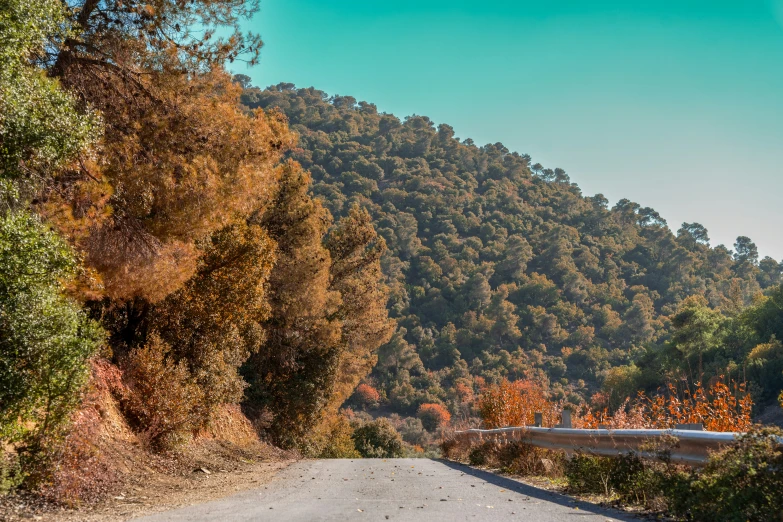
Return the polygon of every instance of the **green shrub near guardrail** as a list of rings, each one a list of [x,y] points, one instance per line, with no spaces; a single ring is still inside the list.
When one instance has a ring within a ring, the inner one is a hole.
[[[735,444],[711,456],[705,467],[692,475],[687,488],[670,486],[668,493],[671,509],[678,515],[697,521],[743,522],[748,521],[783,521],[783,451],[774,438],[783,436],[783,430],[768,427],[753,430],[742,436]]]
[[[448,458],[521,476],[546,476],[565,479],[569,493],[605,495],[622,504],[641,506],[649,510],[669,514],[679,519],[697,522],[762,522],[783,521],[783,452],[778,442],[783,434],[782,429],[765,427],[753,429],[726,448],[710,455],[704,468],[695,468],[674,464],[667,457],[678,441],[673,438],[646,450],[660,454],[657,460],[642,459],[631,453],[613,457],[604,457],[577,453],[568,459],[563,452],[538,448],[517,440],[504,443],[494,440],[471,442],[452,440],[443,443],[443,454]]]

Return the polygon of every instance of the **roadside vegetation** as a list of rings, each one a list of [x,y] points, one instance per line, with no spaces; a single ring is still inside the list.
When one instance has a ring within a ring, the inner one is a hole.
[[[627,401],[613,412],[585,407],[572,411],[572,424],[577,428],[637,429],[642,428],[674,428],[677,424],[700,423],[710,430],[746,432],[737,442],[710,456],[705,466],[699,468],[672,462],[669,456],[678,443],[676,437],[650,443],[646,450],[658,457],[652,459],[642,459],[632,453],[615,457],[603,457],[579,453],[569,456],[560,451],[538,448],[519,440],[470,441],[466,438],[445,434],[441,449],[446,458],[531,479],[571,494],[591,496],[600,501],[684,520],[764,521],[777,519],[783,511],[783,502],[777,492],[783,484],[783,447],[779,444],[783,429],[751,424],[752,401],[740,385],[730,386],[718,380],[706,391],[698,384],[693,392],[679,392],[672,386],[663,393],[651,398],[641,392],[635,401]],[[559,420],[564,404],[548,400],[543,389],[534,383],[505,381],[486,390],[479,398],[480,414],[485,428],[532,425],[537,411],[543,413],[543,427],[553,427]]]
[[[561,452],[537,448],[518,441],[506,443],[486,442],[470,446],[453,441],[444,442],[444,453],[447,458],[529,479],[564,492],[656,515],[667,515],[678,520],[744,522],[778,520],[783,509],[783,501],[779,494],[783,479],[780,469],[783,464],[783,453],[775,438],[783,436],[782,429],[755,427],[731,446],[712,455],[702,469],[672,463],[668,457],[668,449],[677,442],[673,440],[656,448],[660,457],[655,460],[643,460],[632,454],[615,457],[603,457],[581,454],[568,457]]]

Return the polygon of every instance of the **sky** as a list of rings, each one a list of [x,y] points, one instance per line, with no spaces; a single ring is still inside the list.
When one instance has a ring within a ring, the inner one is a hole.
[[[265,43],[258,66],[234,65],[234,72],[248,74],[259,87],[288,82],[375,103],[380,111],[403,117],[416,113],[453,126],[457,136],[481,144],[501,142],[509,149],[531,155],[534,162],[565,169],[586,195],[602,193],[613,203],[624,197],[658,210],[675,232],[683,222],[699,222],[709,229],[712,246],[723,243],[730,249],[739,234],[755,240],[761,255],[783,260],[783,122],[783,0],[471,0],[261,0],[261,9],[243,28],[260,34]]]

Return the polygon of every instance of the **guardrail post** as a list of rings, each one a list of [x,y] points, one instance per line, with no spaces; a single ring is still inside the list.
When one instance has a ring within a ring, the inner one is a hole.
[[[534,426],[537,427],[541,427],[543,423],[543,414],[540,412],[535,412],[534,415]]]
[[[571,411],[566,409],[564,409],[561,414],[561,420],[562,418],[561,427],[564,428],[572,428]]]

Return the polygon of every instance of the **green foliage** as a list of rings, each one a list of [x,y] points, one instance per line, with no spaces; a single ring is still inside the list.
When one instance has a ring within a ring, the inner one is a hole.
[[[408,417],[403,419],[397,427],[397,430],[405,442],[411,445],[425,446],[429,441],[429,435],[425,429],[421,420],[414,417]]]
[[[97,131],[96,118],[90,114],[81,114],[76,110],[74,98],[59,88],[58,81],[49,78],[29,60],[43,56],[45,46],[50,39],[62,39],[71,35],[64,5],[56,0],[6,0],[0,7],[0,115],[0,178],[19,180],[25,178],[40,182],[42,177],[65,161],[70,159],[87,144],[95,139]]]
[[[687,515],[696,521],[711,521],[718,520],[733,522],[779,520],[783,512],[783,472],[783,452],[778,441],[783,433],[780,429],[764,428],[755,430],[741,437],[739,441],[730,447],[711,456],[705,468],[698,473],[687,490],[680,490],[680,495],[674,502],[677,512],[683,516]]]
[[[395,458],[402,457],[404,453],[403,441],[400,435],[388,419],[384,418],[380,418],[376,420],[368,422],[356,428],[352,436],[356,449],[364,458]]]
[[[610,484],[612,471],[613,467],[612,463],[613,459],[580,454],[575,454],[567,463],[565,467],[565,475],[568,480],[569,487],[575,492],[586,493],[597,493],[606,495],[610,495]]]
[[[17,454],[3,450],[0,454],[0,495],[7,494],[20,486],[24,482],[25,474],[22,468],[20,460]]]
[[[477,393],[481,382],[535,377],[549,381],[555,395],[578,403],[600,389],[610,367],[636,368],[623,379],[625,389],[656,389],[671,375],[689,374],[696,380],[737,370],[752,347],[769,341],[769,335],[749,345],[744,333],[732,331],[729,319],[751,304],[762,289],[772,293],[781,281],[780,264],[770,259],[759,262],[751,240],[739,237],[736,255],[722,245],[711,247],[707,230],[699,223],[685,223],[675,235],[657,211],[623,199],[610,208],[604,196],[585,197],[561,169],[548,170],[498,143],[477,147],[471,140],[455,138],[453,129],[417,115],[401,120],[392,115],[379,113],[374,105],[346,96],[331,97],[320,91],[281,84],[262,91],[245,83],[241,101],[250,108],[281,108],[300,137],[299,147],[289,154],[314,176],[312,191],[335,216],[347,216],[357,206],[370,215],[388,250],[381,260],[389,292],[388,311],[401,327],[389,344],[382,347],[372,378],[395,411],[412,415],[422,403],[443,403],[456,412],[460,406],[451,390],[460,378]],[[759,382],[767,395],[778,393],[773,383]],[[679,311],[679,322],[673,326],[672,316]],[[699,296],[699,300],[684,302],[689,296]]]
[[[570,490],[579,493],[591,493],[609,496],[616,495],[623,502],[649,507],[656,500],[662,497],[666,477],[670,476],[669,467],[647,463],[630,453],[611,458],[578,454],[567,460],[564,466],[564,471]]]
[[[76,269],[75,257],[63,241],[53,232],[44,227],[37,218],[23,212],[14,212],[0,217],[0,350],[0,438],[7,441],[22,443],[30,455],[41,453],[60,437],[71,413],[80,401],[80,391],[88,376],[87,359],[92,356],[103,339],[102,330],[81,311],[80,307],[64,296],[62,282],[71,277]]]

